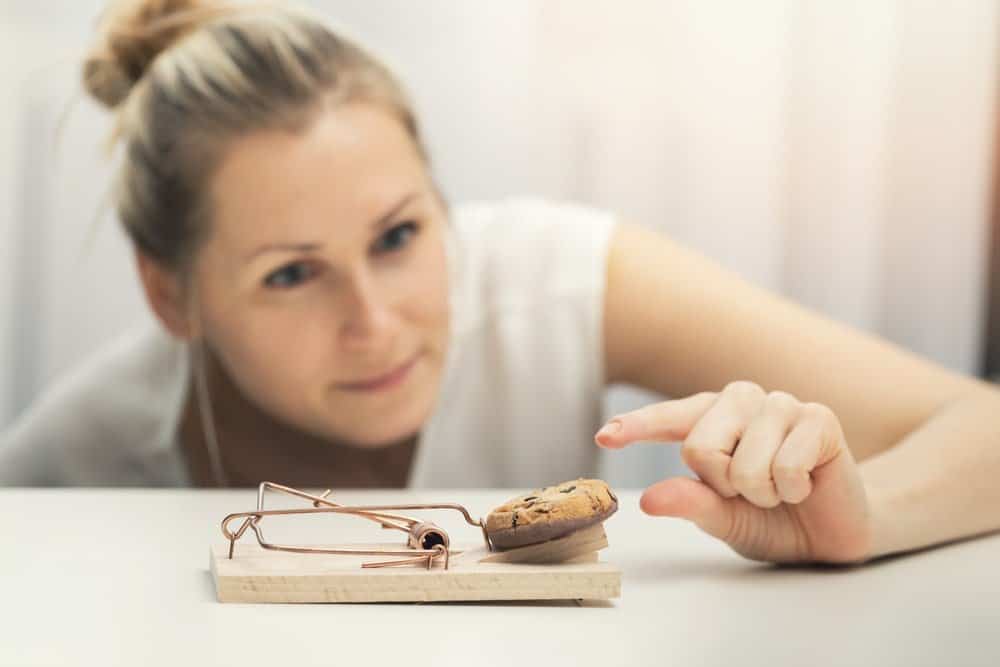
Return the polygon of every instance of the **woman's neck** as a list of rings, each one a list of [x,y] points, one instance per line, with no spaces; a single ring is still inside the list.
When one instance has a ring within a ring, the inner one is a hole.
[[[202,355],[191,355],[192,370],[188,396],[181,418],[178,435],[193,484],[202,487],[219,486],[211,464],[210,441],[206,435],[200,405],[210,405],[223,470],[230,486],[253,487],[266,480],[306,488],[343,488],[404,487],[408,479],[418,439],[418,434],[394,444],[376,449],[365,449],[331,441],[301,431],[273,417],[244,396],[212,354],[207,352]],[[210,401],[199,402],[197,378],[199,357],[205,361],[205,377]]]

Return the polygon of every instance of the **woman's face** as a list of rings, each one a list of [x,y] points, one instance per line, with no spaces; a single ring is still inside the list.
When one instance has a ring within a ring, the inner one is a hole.
[[[448,288],[445,244],[446,214],[420,155],[401,123],[387,112],[368,104],[349,104],[325,111],[303,133],[263,132],[238,140],[228,149],[211,184],[212,228],[195,264],[201,333],[221,360],[230,376],[250,400],[280,419],[316,435],[357,446],[374,447],[391,444],[418,432],[433,409],[443,369],[448,335]]]

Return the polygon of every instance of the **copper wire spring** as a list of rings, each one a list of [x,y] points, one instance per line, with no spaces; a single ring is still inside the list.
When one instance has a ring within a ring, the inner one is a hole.
[[[389,513],[402,510],[435,510],[448,509],[460,512],[468,523],[481,529],[487,549],[491,549],[491,541],[484,522],[475,520],[463,506],[456,504],[398,504],[355,506],[340,505],[328,499],[330,489],[317,496],[283,485],[265,481],[259,485],[257,511],[228,514],[221,523],[222,534],[229,540],[229,558],[232,559],[235,543],[250,528],[254,533],[260,546],[265,549],[304,553],[351,555],[398,556],[394,559],[362,563],[361,568],[377,568],[424,564],[429,571],[438,561],[448,570],[450,558],[450,539],[446,531],[433,523]],[[371,549],[307,547],[269,543],[264,537],[260,525],[263,517],[283,515],[322,514],[328,513],[353,515],[379,523],[383,529],[396,529],[408,534],[406,548]],[[264,495],[270,489],[310,501],[313,507],[264,510]],[[228,527],[232,521],[242,517],[243,521],[234,533]]]

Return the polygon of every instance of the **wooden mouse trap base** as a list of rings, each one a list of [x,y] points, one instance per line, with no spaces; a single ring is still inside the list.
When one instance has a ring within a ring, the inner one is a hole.
[[[212,547],[210,555],[210,565],[219,602],[272,603],[310,603],[397,602],[610,599],[620,597],[621,571],[613,565],[598,561],[598,551],[609,545],[602,525],[596,525],[559,539],[500,552],[489,552],[482,546],[465,550],[453,550],[448,569],[438,565],[429,570],[421,566],[407,566],[378,569],[361,569],[361,563],[372,557],[323,554],[304,554],[267,550],[251,544],[236,545],[232,559],[228,558],[229,544]]]

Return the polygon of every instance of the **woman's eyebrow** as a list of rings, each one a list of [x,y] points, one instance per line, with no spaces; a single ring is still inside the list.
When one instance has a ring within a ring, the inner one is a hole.
[[[377,219],[372,226],[374,232],[379,232],[390,223],[396,214],[413,200],[418,197],[421,193],[415,191],[408,194],[403,197],[385,213]]]
[[[267,252],[310,252],[320,249],[323,244],[318,242],[304,242],[300,243],[269,243],[260,246],[247,256],[247,262],[251,261],[260,255]],[[402,198],[385,213],[375,220],[372,227],[374,233],[378,232],[388,225],[399,211],[420,195],[420,192],[411,192]]]
[[[307,242],[303,243],[271,243],[260,246],[248,255],[246,261],[250,262],[260,255],[269,252],[310,252],[319,249],[324,244],[313,242]]]

